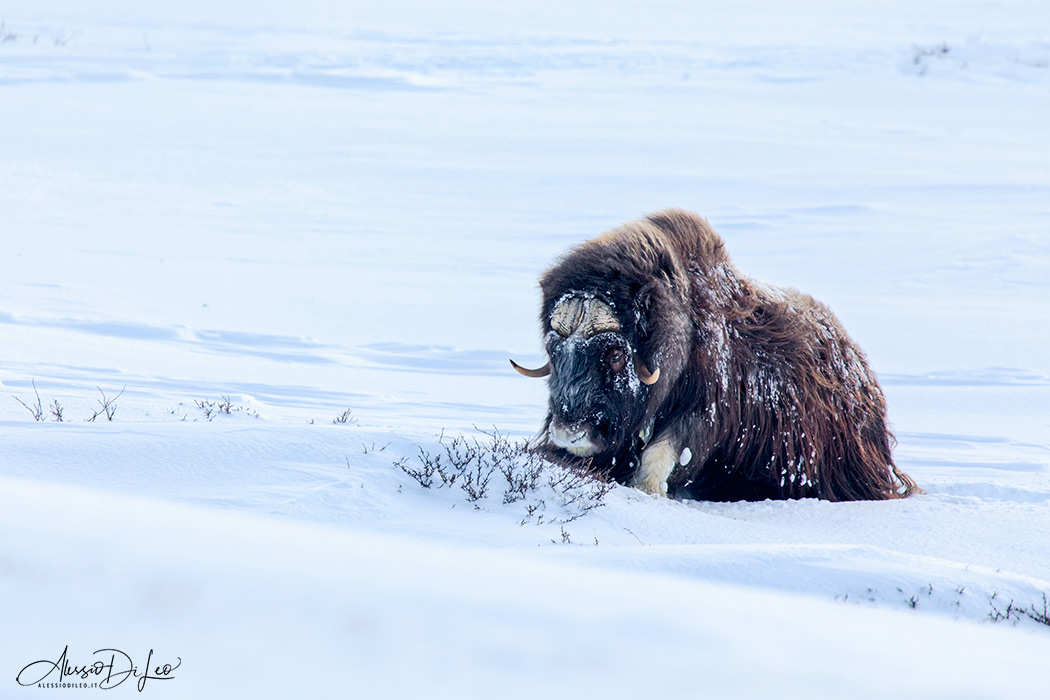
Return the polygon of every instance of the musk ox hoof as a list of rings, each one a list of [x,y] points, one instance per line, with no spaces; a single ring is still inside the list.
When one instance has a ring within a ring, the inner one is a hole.
[[[678,459],[678,453],[672,444],[669,438],[659,439],[648,446],[643,452],[641,458],[641,463],[631,482],[631,486],[650,494],[666,497],[668,489],[667,480],[677,463]]]
[[[660,497],[666,497],[668,488],[666,481],[659,481],[655,479],[650,479],[643,481],[632,481],[631,486],[648,494]]]

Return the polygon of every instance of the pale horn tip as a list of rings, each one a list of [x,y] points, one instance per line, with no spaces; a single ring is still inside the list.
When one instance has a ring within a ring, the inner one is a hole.
[[[660,369],[658,368],[654,371],[650,373],[648,369],[638,356],[636,353],[635,358],[635,369],[639,379],[643,383],[647,385],[653,385],[658,381],[660,374]]]

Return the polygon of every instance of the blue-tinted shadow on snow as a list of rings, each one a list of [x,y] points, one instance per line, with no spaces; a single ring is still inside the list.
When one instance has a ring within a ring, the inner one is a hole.
[[[176,344],[214,353],[233,356],[248,356],[280,362],[321,365],[352,365],[365,368],[397,372],[462,376],[514,376],[508,363],[511,353],[503,350],[481,349],[459,349],[448,346],[386,342],[374,343],[345,348],[322,344],[306,338],[280,335],[209,329],[192,329],[185,326],[159,326],[125,321],[91,321],[71,318],[51,319],[21,317],[0,311],[0,324],[53,328],[77,333],[130,340]]]
[[[470,375],[505,375],[510,376],[509,353],[503,351],[475,349],[461,350],[447,346],[419,345],[394,342],[385,342],[357,346],[352,353],[374,365],[404,372],[435,374]]]
[[[1050,376],[1034,371],[1015,368],[991,367],[971,370],[948,370],[936,371],[923,374],[880,374],[879,378],[882,384],[889,386],[924,386],[935,387],[970,386],[1050,386]]]
[[[291,362],[309,364],[335,364],[335,360],[319,354],[326,346],[307,339],[288,336],[213,330],[196,330],[181,326],[155,326],[141,323],[117,321],[90,321],[70,318],[48,319],[17,317],[11,314],[0,312],[0,323],[15,325],[62,329],[73,332],[120,339],[171,343],[195,346],[210,352],[231,355],[247,355],[282,362]]]

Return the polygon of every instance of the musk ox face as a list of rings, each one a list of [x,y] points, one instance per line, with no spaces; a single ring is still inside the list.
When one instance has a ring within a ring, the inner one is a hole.
[[[648,387],[658,380],[659,370],[651,374],[638,357],[611,305],[607,301],[583,294],[566,294],[555,306],[550,315],[545,341],[550,363],[539,370],[518,370],[530,376],[549,376],[549,408],[546,435],[552,444],[578,457],[588,457],[618,450],[645,416]]]

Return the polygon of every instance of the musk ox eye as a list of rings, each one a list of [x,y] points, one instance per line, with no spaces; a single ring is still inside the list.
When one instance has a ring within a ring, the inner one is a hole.
[[[621,348],[613,348],[606,354],[606,362],[611,370],[615,373],[618,373],[624,369],[626,362],[625,354]]]

